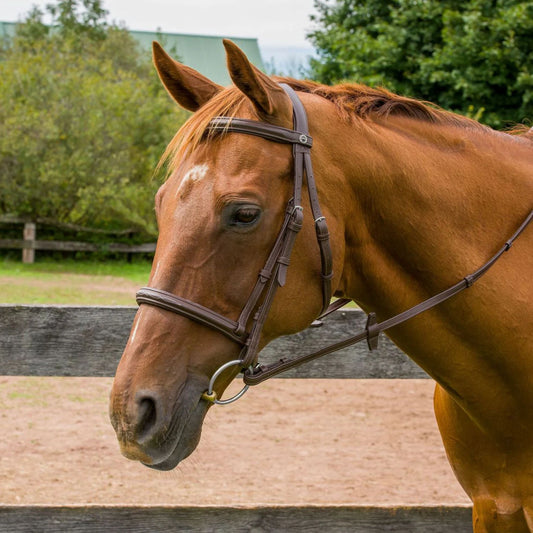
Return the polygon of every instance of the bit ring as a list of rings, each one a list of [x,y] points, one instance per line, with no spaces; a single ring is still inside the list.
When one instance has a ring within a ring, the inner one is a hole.
[[[217,394],[214,390],[214,384],[219,375],[228,368],[238,365],[242,367],[242,360],[239,359],[230,361],[221,366],[212,376],[209,383],[208,390],[203,393],[201,397],[202,399],[217,405],[226,405],[234,402],[243,396],[248,389],[250,385],[245,385],[239,392],[232,397],[228,399],[224,400],[220,400],[217,398]]]

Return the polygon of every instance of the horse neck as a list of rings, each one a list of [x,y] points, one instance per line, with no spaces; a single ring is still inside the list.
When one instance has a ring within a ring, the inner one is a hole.
[[[342,217],[344,231],[334,233],[333,247],[339,247],[345,242],[343,267],[337,293],[353,298],[366,312],[375,311],[380,322],[446,289],[480,267],[497,252],[520,225],[533,206],[533,181],[530,174],[533,163],[532,144],[488,131],[424,124],[406,120],[391,119],[387,122],[339,127],[336,136],[330,132],[322,138],[337,140],[329,143],[331,172],[327,174],[332,192],[325,198],[329,211],[327,215]],[[532,413],[532,399],[521,403],[509,394],[509,390],[530,390],[530,377],[519,365],[531,351],[530,333],[533,324],[531,284],[524,284],[524,276],[533,271],[533,228],[527,228],[510,250],[472,289],[386,332],[393,341],[452,395],[484,431],[496,437],[506,439],[497,432],[511,423],[520,428],[524,413]],[[487,409],[495,396],[500,402]]]
[[[510,236],[530,209],[533,196],[533,183],[529,175],[533,154],[531,143],[489,130],[445,125],[436,125],[410,119],[395,118],[380,122],[361,122],[350,127],[344,124],[342,134],[343,142],[337,143],[335,159],[342,162],[346,249],[343,273],[339,291],[359,302],[364,307],[385,315],[394,314],[451,285],[483,264]],[[340,189],[337,185],[337,202]]]

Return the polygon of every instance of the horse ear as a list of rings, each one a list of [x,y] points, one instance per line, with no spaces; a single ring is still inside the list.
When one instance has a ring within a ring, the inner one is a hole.
[[[228,70],[232,80],[237,87],[251,100],[260,117],[265,118],[277,118],[281,121],[292,119],[292,110],[289,98],[281,87],[269,77],[251,64],[247,57],[241,49],[230,40],[224,38],[223,43],[226,50]]]
[[[152,46],[153,50],[153,60],[161,81],[173,99],[182,107],[193,112],[197,110],[219,92],[223,88],[193,69],[177,62],[168,55],[157,41],[154,41]]]

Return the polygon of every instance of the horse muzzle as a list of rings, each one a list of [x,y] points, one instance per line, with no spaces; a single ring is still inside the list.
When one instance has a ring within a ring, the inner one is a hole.
[[[162,470],[172,469],[194,451],[200,439],[202,424],[210,403],[202,399],[202,393],[206,390],[205,379],[191,377],[186,380],[175,400],[165,397],[157,390],[139,389],[131,399],[121,400],[125,396],[113,389],[110,407],[110,420],[115,430],[122,454],[128,459],[138,461],[151,468]]]

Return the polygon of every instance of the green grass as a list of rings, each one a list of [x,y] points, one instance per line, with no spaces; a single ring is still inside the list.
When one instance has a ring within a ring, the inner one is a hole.
[[[18,261],[2,259],[0,263],[0,303],[17,304],[61,304],[84,305],[135,305],[135,293],[138,288],[147,284],[151,266],[148,261],[139,261],[131,263],[115,261],[99,262],[69,260],[61,261],[42,260],[32,264],[23,264]]]
[[[25,277],[39,279],[47,279],[57,274],[71,274],[91,276],[111,276],[126,279],[136,283],[145,283],[148,278],[151,267],[151,263],[147,261],[140,261],[129,263],[125,261],[96,262],[88,261],[78,261],[73,259],[65,260],[41,260],[31,264],[23,264],[22,262],[9,259],[0,259],[0,276],[16,276],[21,278]]]
[[[146,261],[137,261],[130,264],[124,261],[110,261],[106,262],[67,260],[60,261],[42,260],[30,265],[13,260],[0,259],[0,304],[59,304],[82,305],[135,305],[135,293],[141,287],[147,284],[152,263]],[[346,307],[358,307],[352,303]]]

